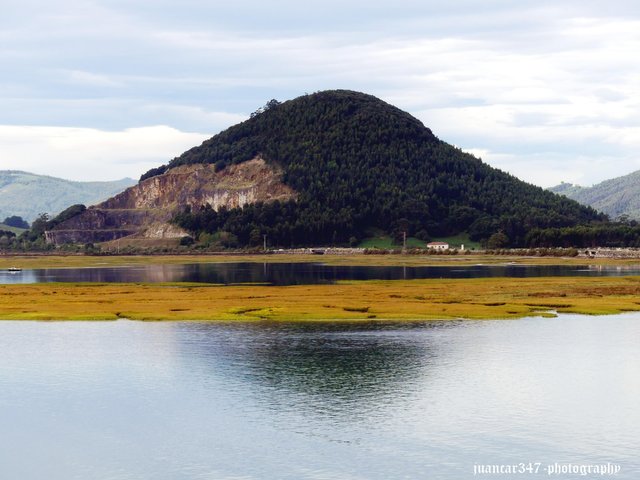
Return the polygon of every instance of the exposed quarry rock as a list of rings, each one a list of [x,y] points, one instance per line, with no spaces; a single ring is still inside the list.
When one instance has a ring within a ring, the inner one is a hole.
[[[62,223],[46,234],[47,242],[56,244],[69,243],[93,243],[113,240],[124,237],[143,238],[177,238],[187,235],[184,231],[169,223],[170,219],[185,206],[196,208],[209,204],[216,210],[223,206],[233,208],[260,201],[267,202],[295,198],[295,192],[281,182],[282,172],[259,157],[216,172],[214,165],[185,165],[170,170],[164,174],[147,179],[102,203],[89,208],[85,212]]]

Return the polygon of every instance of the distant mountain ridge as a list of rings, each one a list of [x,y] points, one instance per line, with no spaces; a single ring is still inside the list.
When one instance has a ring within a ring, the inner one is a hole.
[[[0,170],[0,218],[15,215],[20,216],[29,222],[33,221],[42,213],[54,215],[71,205],[80,203],[90,205],[97,203],[118,193],[136,183],[133,179],[127,178],[115,181],[101,182],[83,182],[73,181],[16,170]]]
[[[640,220],[640,169],[627,175],[607,180],[590,187],[586,187],[565,183],[549,188],[552,192],[563,195],[578,202],[591,207],[608,215],[612,220],[626,215],[631,219]]]

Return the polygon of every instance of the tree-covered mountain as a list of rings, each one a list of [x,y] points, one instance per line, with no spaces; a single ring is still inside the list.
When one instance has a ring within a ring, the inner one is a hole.
[[[626,216],[630,219],[640,220],[640,171],[636,171],[627,175],[607,180],[590,187],[586,187],[565,183],[549,188],[552,192],[566,196],[583,204],[591,207],[608,215],[613,219]]]
[[[108,182],[76,182],[53,177],[12,170],[2,170],[0,174],[0,218],[12,216],[19,216],[31,223],[42,213],[54,215],[60,212],[72,204],[80,203],[90,205],[110,197],[136,183],[134,180],[126,178],[121,180]]]
[[[363,237],[366,231],[373,228],[392,233],[407,231],[410,235],[439,236],[468,231],[473,239],[486,239],[500,230],[506,235],[511,245],[522,245],[526,234],[532,228],[565,227],[606,219],[590,208],[527,183],[485,164],[480,160],[440,140],[415,117],[372,96],[352,91],[336,90],[307,95],[282,103],[271,101],[247,120],[226,130],[160,167],[147,172],[141,180],[164,174],[174,168],[189,164],[215,164],[217,170],[259,157],[283,170],[283,181],[297,192],[297,199],[284,202],[257,203],[234,209],[188,208],[174,219],[178,225],[197,234],[203,232],[230,234],[241,245],[261,242],[265,233],[275,245],[304,245],[354,242]]]

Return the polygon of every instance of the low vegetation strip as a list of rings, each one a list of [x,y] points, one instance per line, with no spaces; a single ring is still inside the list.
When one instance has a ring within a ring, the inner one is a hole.
[[[79,268],[174,264],[217,263],[249,262],[260,263],[323,263],[333,265],[358,266],[448,266],[471,265],[503,265],[507,264],[532,265],[638,265],[638,258],[596,258],[515,256],[480,254],[456,255],[331,255],[258,254],[248,255],[212,255],[104,255],[4,255],[0,256],[0,269],[15,267],[26,269],[59,268]]]
[[[601,278],[577,277],[511,278],[389,281],[352,281],[329,285],[288,286],[284,287],[251,285],[229,286],[194,284],[41,284],[0,286],[0,320],[114,320],[124,318],[136,320],[303,321],[350,321],[462,319],[508,319],[534,315],[553,316],[557,313],[610,314],[640,310],[640,277],[609,277]]]

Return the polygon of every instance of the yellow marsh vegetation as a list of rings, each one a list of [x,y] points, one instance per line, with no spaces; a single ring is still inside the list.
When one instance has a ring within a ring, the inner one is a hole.
[[[553,316],[555,312],[591,314],[608,314],[640,310],[640,277],[546,277],[530,278],[441,279],[398,281],[348,281],[333,285],[279,286],[246,285],[230,286],[199,284],[41,284],[0,286],[0,319],[65,320],[111,320],[121,318],[136,320],[260,320],[287,321],[354,320],[403,320],[516,318],[533,315]]]

